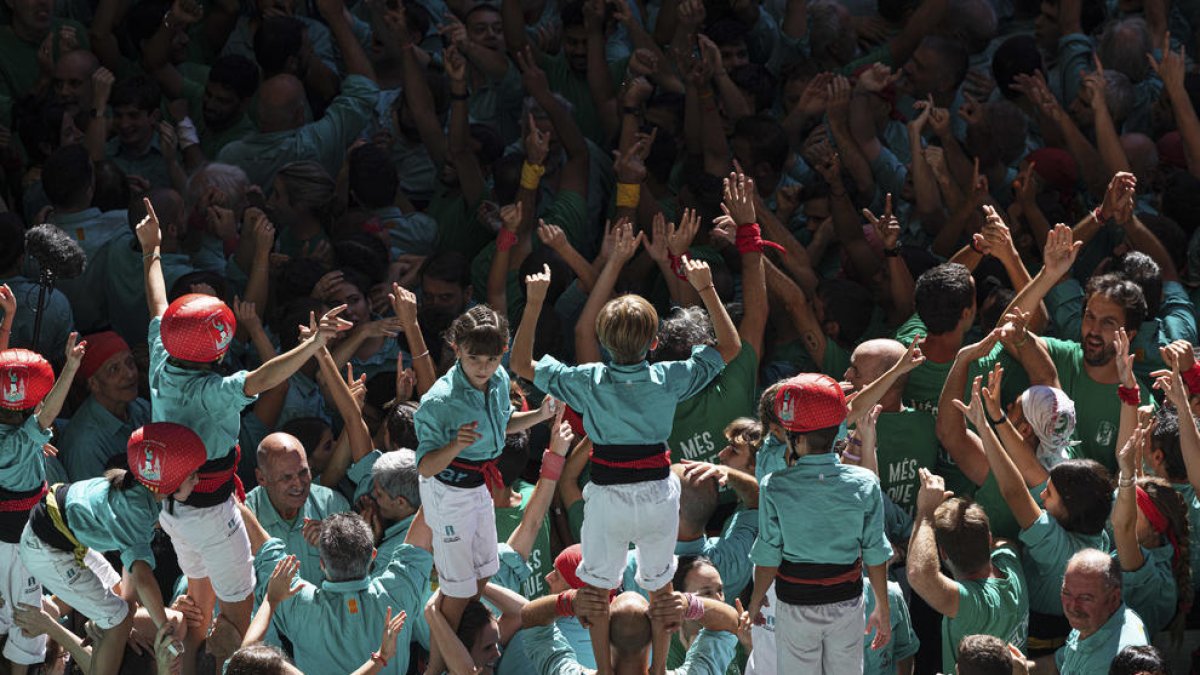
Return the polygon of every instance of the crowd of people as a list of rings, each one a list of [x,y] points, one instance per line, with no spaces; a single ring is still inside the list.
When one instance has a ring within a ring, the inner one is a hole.
[[[1200,669],[1200,543],[1190,542],[1200,518],[1200,365],[1195,304],[1200,298],[1200,73],[1188,56],[1200,47],[1200,3],[1160,0],[345,0],[5,0],[0,18],[0,673],[443,674],[845,674],[1172,673]]]

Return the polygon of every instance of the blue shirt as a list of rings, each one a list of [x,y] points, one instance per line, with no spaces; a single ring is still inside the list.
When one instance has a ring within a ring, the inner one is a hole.
[[[421,404],[414,415],[414,424],[419,443],[416,452],[417,463],[425,454],[449,444],[457,435],[459,427],[470,422],[479,422],[475,430],[482,437],[461,451],[459,458],[474,461],[490,460],[500,455],[504,448],[507,425],[513,409],[509,396],[510,382],[508,373],[500,367],[488,382],[486,392],[476,389],[467,379],[460,364],[456,363],[451,370],[437,380],[421,400]]]
[[[119,419],[97,402],[94,396],[89,396],[80,406],[72,417],[70,423],[57,440],[56,445],[60,451],[60,458],[71,481],[81,481],[100,476],[113,458],[126,456],[128,440],[133,431],[150,421],[151,416],[150,403],[139,398],[127,404],[125,420]]]
[[[152,422],[176,422],[193,430],[204,442],[209,460],[219,459],[229,455],[237,442],[241,424],[241,410],[258,397],[246,395],[244,387],[247,372],[242,370],[225,378],[211,371],[186,369],[168,363],[168,354],[163,345],[160,333],[161,317],[154,317],[149,324],[150,364],[149,378],[152,408]]]
[[[878,565],[889,561],[893,550],[885,535],[883,494],[877,477],[869,470],[840,463],[833,453],[800,456],[791,467],[766,477],[760,487],[759,517],[760,521],[758,537],[751,551],[751,558],[756,565],[776,568],[784,560],[801,563],[850,564],[861,558],[864,566]]]
[[[123,566],[128,569],[137,561],[143,561],[154,569],[156,560],[150,546],[161,509],[160,503],[151,491],[139,483],[126,490],[113,490],[106,478],[100,477],[70,484],[67,491],[65,508],[70,530],[81,544],[99,552],[119,551]]]
[[[349,511],[349,505],[341,495],[326,487],[313,483],[310,487],[310,493],[301,511],[290,521],[283,519],[271,503],[265,488],[257,486],[246,495],[245,504],[255,515],[265,530],[273,537],[284,541],[288,553],[296,556],[300,563],[299,576],[310,583],[320,583],[325,576],[320,566],[320,551],[305,540],[302,529],[306,519],[322,520],[331,515]],[[382,559],[385,563],[391,557]]]
[[[50,430],[41,428],[36,415],[31,415],[20,425],[0,424],[0,488],[15,492],[23,492],[38,489],[46,480],[46,470],[43,458],[43,446],[50,441],[52,435]]]
[[[306,673],[350,673],[357,669],[378,648],[389,606],[395,614],[403,610],[410,618],[423,614],[423,599],[432,567],[432,555],[423,549],[408,546],[389,562],[382,573],[356,580],[336,582],[326,580],[318,587],[305,583],[299,593],[277,607],[272,624],[293,643],[296,666]],[[274,566],[288,553],[280,539],[270,539],[261,548],[254,561],[257,580],[257,596],[261,601]],[[412,625],[407,621],[397,639],[397,654],[382,671],[388,675],[401,675],[407,672]]]
[[[710,346],[697,345],[687,360],[655,363],[617,364],[594,363],[575,366],[566,366],[548,354],[536,364],[534,386],[568,404],[583,417],[583,426],[595,444],[648,444],[666,441],[670,435],[677,403],[698,394],[723,370],[725,363],[718,351]]]
[[[1122,604],[1097,632],[1085,639],[1080,639],[1079,631],[1073,629],[1068,636],[1065,645],[1055,652],[1055,662],[1061,675],[1090,675],[1108,672],[1109,666],[1121,650],[1128,646],[1141,646],[1149,644],[1145,627],[1136,613]]]

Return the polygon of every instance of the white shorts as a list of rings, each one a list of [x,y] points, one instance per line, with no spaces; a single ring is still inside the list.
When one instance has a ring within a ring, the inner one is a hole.
[[[20,544],[0,542],[0,614],[8,639],[3,650],[3,656],[14,664],[30,665],[44,662],[47,640],[47,636],[30,637],[13,625],[12,611],[17,604],[25,604],[37,607],[41,607],[42,586],[26,568],[19,555]]]
[[[487,487],[483,485],[472,488],[452,487],[434,478],[419,477],[419,491],[427,523],[431,529],[434,561],[438,573],[440,590],[447,596],[457,598],[472,598],[478,593],[478,580],[489,578],[499,571],[498,545],[493,502]]]
[[[198,508],[176,503],[163,507],[159,521],[163,529],[172,539],[181,570],[188,578],[199,579],[208,578],[219,601],[231,603],[244,600],[254,592],[255,578],[250,544],[241,514],[235,503],[235,497],[231,495],[224,503],[210,507]]]
[[[863,646],[865,625],[864,596],[860,594],[855,599],[822,605],[801,606],[780,602],[776,603],[776,653],[779,673],[822,673],[826,675],[860,675],[863,670]]]
[[[129,605],[112,590],[121,580],[121,576],[101,554],[90,548],[85,556],[83,568],[76,562],[73,553],[57,549],[43,542],[27,523],[22,535],[20,545],[20,558],[31,574],[39,580],[46,589],[89,618],[99,627],[106,630],[120,624],[128,615]]]
[[[601,485],[590,483],[583,489],[584,519],[581,531],[582,559],[576,571],[580,580],[595,588],[614,589],[619,587],[626,566],[629,544],[634,544],[637,563],[636,580],[639,586],[650,592],[659,590],[672,581],[678,563],[674,554],[678,529],[680,481],[672,474],[664,479],[631,484]]]

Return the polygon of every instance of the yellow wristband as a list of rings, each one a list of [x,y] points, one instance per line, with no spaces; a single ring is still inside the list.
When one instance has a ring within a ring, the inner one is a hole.
[[[534,190],[538,188],[541,178],[545,172],[545,167],[541,165],[532,164],[528,162],[524,162],[522,167],[520,184],[523,189]]]
[[[636,208],[639,202],[640,196],[640,185],[636,184],[618,183],[616,195],[616,206],[619,208]]]

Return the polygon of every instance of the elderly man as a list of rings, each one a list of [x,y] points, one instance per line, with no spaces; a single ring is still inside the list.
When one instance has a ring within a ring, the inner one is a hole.
[[[354,467],[369,461],[370,481],[369,495],[362,507],[362,515],[374,531],[380,562],[390,560],[403,544],[414,517],[421,504],[418,488],[419,473],[416,466],[415,453],[411,450],[402,448],[388,453],[374,452]]]
[[[333,514],[349,511],[349,505],[344,497],[328,488],[313,483],[304,447],[298,439],[286,433],[274,433],[263,439],[258,448],[256,475],[259,485],[246,496],[246,503],[269,535],[280,540],[287,553],[296,556],[300,562],[300,577],[312,583],[320,583],[324,578],[316,539],[320,534],[320,521]]]
[[[1039,665],[1051,673],[1055,670],[1063,675],[1087,674],[1107,671],[1111,662],[1124,647],[1148,645],[1148,637],[1142,621],[1135,612],[1125,606],[1122,600],[1122,579],[1120,567],[1116,558],[1096,549],[1084,549],[1072,556],[1065,572],[1061,595],[1064,612],[1072,628],[1065,645],[1055,652],[1052,670],[1048,655]]]
[[[370,529],[357,514],[346,513],[333,515],[323,525],[319,536],[320,564],[326,578],[319,587],[303,583],[294,597],[278,606],[271,625],[294,644],[295,665],[305,673],[351,673],[379,647],[379,638],[390,608],[394,616],[403,610],[410,617],[420,616],[432,569],[431,533],[422,516],[415,517],[406,542],[386,564],[382,574],[369,575],[376,554]],[[272,570],[288,555],[283,541],[270,537],[248,510],[242,508],[255,560],[258,599],[263,598]],[[389,675],[397,675],[407,672],[412,631],[410,619],[398,635],[396,655],[379,672]]]

